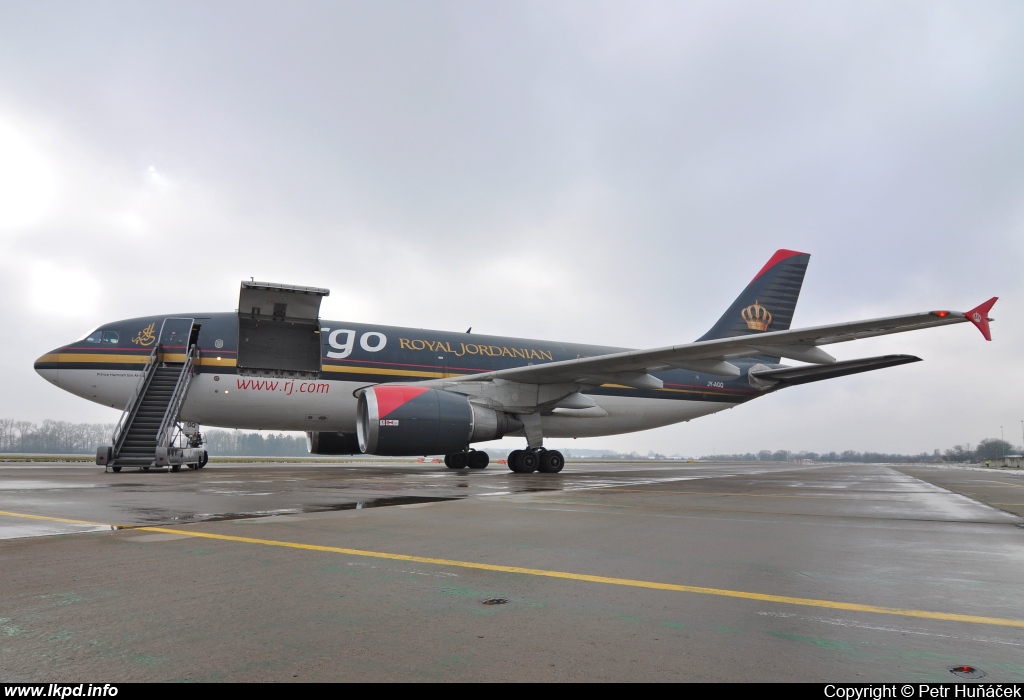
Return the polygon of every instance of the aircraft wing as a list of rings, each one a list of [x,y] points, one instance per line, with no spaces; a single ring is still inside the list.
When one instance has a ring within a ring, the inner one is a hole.
[[[729,360],[749,357],[774,356],[818,364],[832,364],[837,360],[818,347],[858,339],[972,321],[990,340],[987,312],[995,302],[994,298],[969,312],[933,311],[792,330],[769,332],[703,341],[652,349],[636,350],[513,368],[443,380],[444,384],[501,380],[527,384],[564,384],[597,385],[610,383],[644,389],[660,389],[663,383],[650,373],[673,368],[683,368],[719,376],[739,376],[740,370]]]

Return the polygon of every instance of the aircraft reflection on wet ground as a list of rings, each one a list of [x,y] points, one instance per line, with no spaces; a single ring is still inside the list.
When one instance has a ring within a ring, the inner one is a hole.
[[[98,474],[95,466],[49,464],[48,478],[38,478],[40,465],[27,467],[22,474],[34,476],[0,483],[0,509],[6,509],[4,493],[17,491],[18,499],[33,498],[29,493],[39,494],[68,489],[91,489],[89,496],[70,498],[68,517],[133,525],[213,521],[417,504],[469,498],[649,485],[704,478],[710,467],[705,464],[674,463],[638,466],[620,463],[601,463],[599,471],[571,469],[555,475],[519,474],[498,470],[453,472],[442,465],[398,464],[213,464],[198,472],[129,471]],[[775,467],[756,463],[749,464],[717,465],[711,468],[716,478],[764,472]],[[1,538],[5,523],[0,523]]]

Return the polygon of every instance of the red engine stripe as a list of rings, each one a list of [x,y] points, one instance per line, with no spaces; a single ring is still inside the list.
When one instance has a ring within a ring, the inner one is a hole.
[[[378,417],[383,418],[407,402],[428,391],[427,387],[397,386],[380,385],[373,388],[377,401],[378,411]]]

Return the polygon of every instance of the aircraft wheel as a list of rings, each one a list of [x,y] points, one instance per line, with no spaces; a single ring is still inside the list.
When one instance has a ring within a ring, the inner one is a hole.
[[[561,471],[564,466],[565,462],[564,456],[559,452],[555,450],[545,451],[541,453],[538,468],[538,472],[549,473],[557,473]]]
[[[201,454],[200,462],[198,464],[196,468],[201,469],[206,466],[209,460],[209,456],[208,452],[204,450]]]
[[[514,461],[510,460],[509,465],[512,470],[517,473],[532,473],[536,471],[538,460],[537,454],[531,450],[518,450],[513,452],[515,459]]]
[[[457,452],[449,455],[449,468],[456,469],[464,469],[468,464],[468,454],[465,452]]]
[[[114,466],[110,468],[116,473],[118,473],[121,471],[121,467],[119,466]]]
[[[537,451],[531,450],[526,450],[521,453],[518,462],[522,472],[519,473],[533,473],[537,468],[539,460]]]
[[[517,470],[516,466],[516,462],[521,451],[519,450],[512,450],[508,455],[506,461],[507,466],[511,471],[516,472]]]
[[[487,467],[489,463],[489,456],[485,451],[473,450],[469,453],[468,466],[472,469],[483,469]]]
[[[174,464],[172,465],[171,466],[171,471],[176,472],[180,471],[182,465],[178,464]]]

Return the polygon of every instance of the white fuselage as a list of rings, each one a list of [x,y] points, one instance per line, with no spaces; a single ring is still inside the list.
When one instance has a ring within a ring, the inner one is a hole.
[[[181,420],[214,427],[245,429],[296,431],[320,430],[351,433],[355,431],[357,401],[352,392],[366,386],[365,382],[240,377],[236,374],[199,374],[194,379],[182,407]],[[620,396],[592,396],[599,409],[558,409],[554,414],[542,416],[542,427],[545,437],[591,437],[633,432],[686,421],[732,407],[736,403]],[[141,376],[141,371],[82,369],[38,370],[48,381],[73,394],[110,407],[123,409]]]

